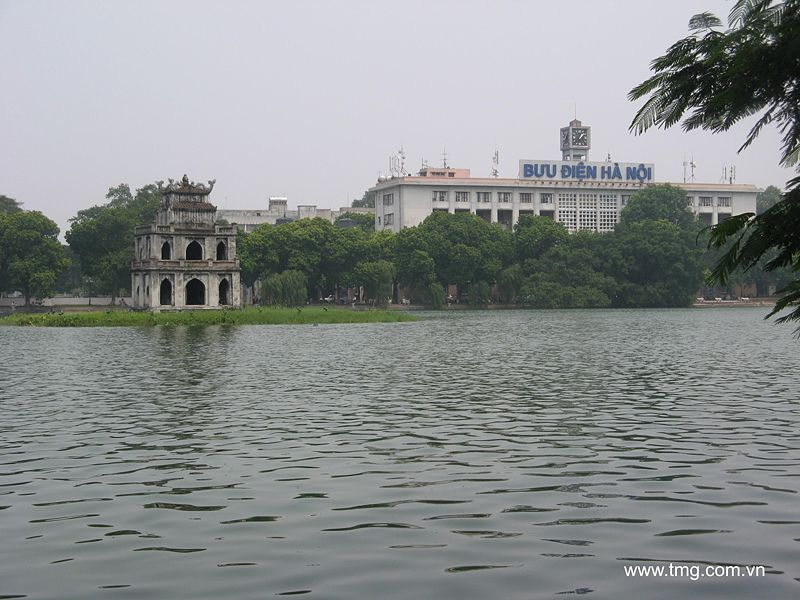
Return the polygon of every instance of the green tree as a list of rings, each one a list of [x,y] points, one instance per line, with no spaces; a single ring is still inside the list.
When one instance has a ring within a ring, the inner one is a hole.
[[[0,214],[7,213],[19,212],[23,210],[20,203],[14,199],[10,197],[4,195],[0,195]]]
[[[514,247],[516,259],[521,263],[527,259],[538,258],[554,246],[565,243],[568,238],[569,234],[565,227],[560,223],[550,218],[530,215],[521,215],[518,222],[515,226]]]
[[[354,199],[351,204],[351,207],[356,208],[375,208],[375,192],[365,191],[361,199]]]
[[[136,226],[151,223],[160,203],[161,196],[158,186],[150,184],[138,189],[134,197],[126,183],[109,189],[106,196],[108,203],[83,210],[70,220],[70,229],[64,234],[72,250],[78,255],[84,275],[90,277],[101,292],[111,292],[113,302],[121,289],[126,289],[130,282],[130,269],[134,254],[134,231]]]
[[[7,291],[19,290],[24,296],[26,306],[30,304],[31,297],[48,297],[53,294],[57,279],[63,270],[67,268],[69,262],[58,239],[59,230],[56,224],[40,212],[34,211],[19,211],[0,215],[0,285]]]
[[[306,275],[300,271],[292,270],[288,270],[279,274],[275,273],[268,275],[262,280],[261,287],[261,305],[274,305],[297,306],[305,304],[308,285],[308,281]]]
[[[674,43],[665,54],[651,62],[654,75],[631,90],[628,97],[632,100],[647,98],[633,119],[631,129],[640,134],[655,125],[666,128],[681,122],[685,130],[702,129],[714,132],[725,131],[743,119],[758,115],[739,151],[747,148],[756,138],[764,126],[774,124],[783,135],[780,163],[786,166],[796,166],[800,152],[800,0],[738,0],[732,7],[727,28],[723,30],[721,20],[709,13],[701,13],[689,19],[690,35]],[[800,177],[794,177],[780,200],[760,214],[747,213],[733,217],[716,226],[711,233],[709,244],[719,249],[734,240],[713,271],[712,277],[724,285],[737,269],[758,268],[761,259],[774,252],[762,267],[769,271],[788,266],[796,273],[800,268]],[[784,289],[770,316],[790,306],[792,311],[777,320],[781,322],[800,319],[800,280],[796,276]]]
[[[632,195],[628,203],[621,212],[620,219],[620,225],[625,226],[631,223],[649,220],[654,221],[659,220],[674,224],[683,229],[695,231],[699,228],[698,221],[687,205],[686,194],[682,189],[667,184],[651,185],[638,191]]]
[[[770,185],[762,192],[758,193],[757,198],[757,206],[756,213],[760,215],[774,206],[781,198],[781,190],[775,186]]]
[[[383,260],[377,260],[373,261],[363,261],[358,263],[351,272],[348,283],[354,287],[363,285],[365,289],[366,297],[373,300],[376,305],[383,305],[392,293],[392,283],[394,275],[394,266],[389,261]]]

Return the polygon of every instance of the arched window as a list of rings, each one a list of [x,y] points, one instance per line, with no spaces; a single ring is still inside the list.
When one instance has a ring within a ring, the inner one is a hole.
[[[169,242],[165,241],[162,246],[161,251],[161,260],[171,260],[171,247]]]
[[[229,295],[230,291],[230,285],[227,279],[225,278],[220,281],[219,287],[219,305],[229,305],[230,303]]]
[[[172,294],[172,285],[169,279],[165,279],[161,282],[160,289],[160,305],[173,305]]]
[[[185,291],[186,301],[185,300],[186,305],[205,305],[205,285],[199,280],[195,278],[190,280],[186,285]]]
[[[202,247],[197,241],[193,241],[186,247],[186,260],[203,260],[203,252]]]
[[[220,241],[217,246],[216,253],[216,260],[227,260],[227,250],[226,245],[224,241]]]

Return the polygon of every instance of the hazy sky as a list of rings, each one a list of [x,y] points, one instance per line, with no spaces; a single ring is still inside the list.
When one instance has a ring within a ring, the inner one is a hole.
[[[0,0],[0,74],[2,81],[0,192],[52,217],[63,231],[79,209],[104,202],[108,188],[126,181],[132,189],[166,178],[218,179],[211,200],[221,208],[260,208],[270,195],[287,195],[290,207],[306,203],[335,209],[362,195],[388,167],[388,156],[403,146],[410,169],[417,170],[423,159],[437,166],[446,147],[449,165],[471,169],[474,176],[488,176],[494,149],[499,149],[501,177],[516,177],[519,159],[560,159],[558,129],[575,116],[593,128],[590,160],[604,160],[608,152],[616,162],[655,162],[658,181],[683,181],[683,158],[695,157],[697,182],[719,182],[724,166],[736,164],[737,182],[782,186],[793,172],[778,167],[779,139],[774,129],[765,130],[753,147],[736,156],[747,129],[743,125],[724,135],[655,130],[637,138],[627,131],[637,107],[625,99],[629,90],[649,75],[649,62],[686,33],[689,16],[708,9],[726,20],[732,2],[723,0],[463,1],[386,2],[382,1],[72,1]]]

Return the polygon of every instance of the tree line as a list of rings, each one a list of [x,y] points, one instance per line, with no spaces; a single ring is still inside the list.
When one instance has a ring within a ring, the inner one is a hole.
[[[365,298],[380,304],[403,295],[411,302],[436,307],[447,301],[448,290],[457,290],[451,299],[479,306],[494,302],[541,308],[685,306],[689,304],[725,249],[706,249],[707,235],[687,207],[684,192],[671,186],[651,186],[634,194],[623,211],[615,231],[603,234],[583,231],[572,234],[551,218],[522,215],[512,232],[469,213],[434,213],[418,226],[404,229],[399,233],[375,232],[372,216],[345,213],[338,218],[350,220],[351,227],[340,227],[322,219],[302,219],[279,225],[264,225],[249,233],[239,233],[238,250],[245,285],[260,284],[260,302],[272,304],[297,304],[326,297],[340,299],[348,288],[363,288]],[[27,304],[32,297],[46,297],[56,292],[119,295],[129,292],[134,227],[151,222],[161,200],[157,184],[149,184],[132,192],[126,183],[108,190],[106,203],[78,211],[65,235],[68,245],[58,243],[58,226],[40,212],[26,211],[13,199],[0,196],[0,291],[21,291]],[[791,281],[787,269],[768,272],[754,269],[732,275],[728,288],[732,294],[753,282],[763,289]],[[759,210],[768,210],[780,197],[780,191],[772,186],[759,196]]]

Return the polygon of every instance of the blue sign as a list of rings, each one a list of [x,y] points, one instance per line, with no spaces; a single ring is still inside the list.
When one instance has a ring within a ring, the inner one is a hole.
[[[520,161],[519,179],[558,180],[585,181],[595,181],[648,183],[654,181],[654,164],[633,163],[566,161]]]

